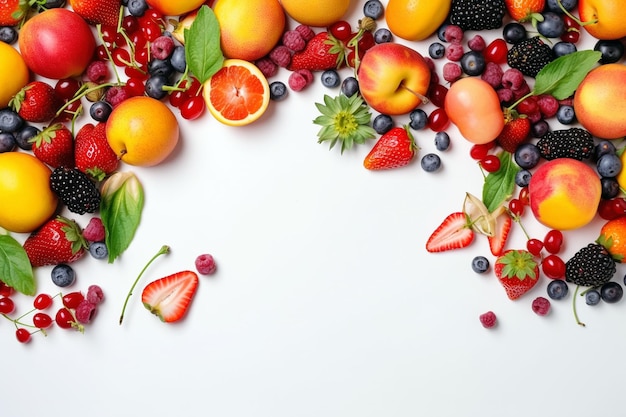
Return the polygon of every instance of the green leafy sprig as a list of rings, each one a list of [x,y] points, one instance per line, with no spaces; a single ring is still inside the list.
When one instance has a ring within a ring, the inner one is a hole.
[[[212,9],[204,4],[199,10],[190,28],[184,30],[186,62],[190,70],[202,84],[206,81],[222,67],[224,59],[220,44],[220,30],[219,23]]]

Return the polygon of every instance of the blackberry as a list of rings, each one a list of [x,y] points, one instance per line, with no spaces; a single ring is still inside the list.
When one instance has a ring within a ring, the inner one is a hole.
[[[450,23],[461,27],[464,31],[473,30],[477,31],[495,29],[502,27],[504,17],[506,9],[504,0],[453,0],[451,6],[449,15]]]
[[[537,143],[541,156],[548,160],[559,158],[572,158],[580,161],[590,158],[594,151],[594,143],[592,135],[587,130],[580,128],[574,127],[572,128],[552,131],[545,134]]]
[[[96,212],[99,208],[101,197],[100,193],[95,183],[84,173],[75,168],[69,168],[61,166],[55,169],[50,177],[50,186],[52,190],[67,207],[69,211],[79,214],[92,213]]]
[[[566,281],[579,285],[589,287],[597,287],[611,280],[616,271],[616,262],[606,248],[602,245],[598,243],[590,243],[575,253],[573,257],[566,262],[566,271],[565,275]]]
[[[507,62],[510,67],[517,69],[527,76],[535,78],[542,68],[553,60],[554,56],[551,47],[543,42],[538,35],[522,41],[512,46],[507,55]]]

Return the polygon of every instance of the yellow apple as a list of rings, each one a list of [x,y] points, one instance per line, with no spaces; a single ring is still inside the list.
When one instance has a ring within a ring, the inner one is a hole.
[[[149,6],[155,9],[159,12],[165,16],[179,16],[188,13],[197,9],[205,3],[205,0],[179,0],[175,1],[169,0],[146,0]]]
[[[431,76],[431,72],[423,56],[415,50],[402,44],[394,43],[383,43],[376,45],[368,50],[361,61],[357,74],[362,97],[374,110],[389,115],[398,115],[408,113],[426,101],[426,96]]]
[[[626,8],[622,1],[610,0],[579,0],[578,7],[580,20],[584,22],[596,22],[583,25],[586,31],[597,39],[608,40],[620,39],[626,36]]]

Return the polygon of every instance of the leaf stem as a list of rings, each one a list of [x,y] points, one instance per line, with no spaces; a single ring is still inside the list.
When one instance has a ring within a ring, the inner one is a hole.
[[[146,264],[140,272],[130,289],[126,297],[120,317],[119,322],[120,326],[122,324],[126,307],[135,287],[143,274],[153,261],[160,256],[169,252],[169,246],[163,245],[159,250]]]

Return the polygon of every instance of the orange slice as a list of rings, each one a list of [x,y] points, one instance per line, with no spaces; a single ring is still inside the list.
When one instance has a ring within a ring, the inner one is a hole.
[[[242,126],[254,122],[266,111],[270,98],[269,83],[261,71],[251,62],[239,59],[226,59],[222,68],[218,71],[204,83],[203,96],[210,113],[219,121],[229,126]]]

